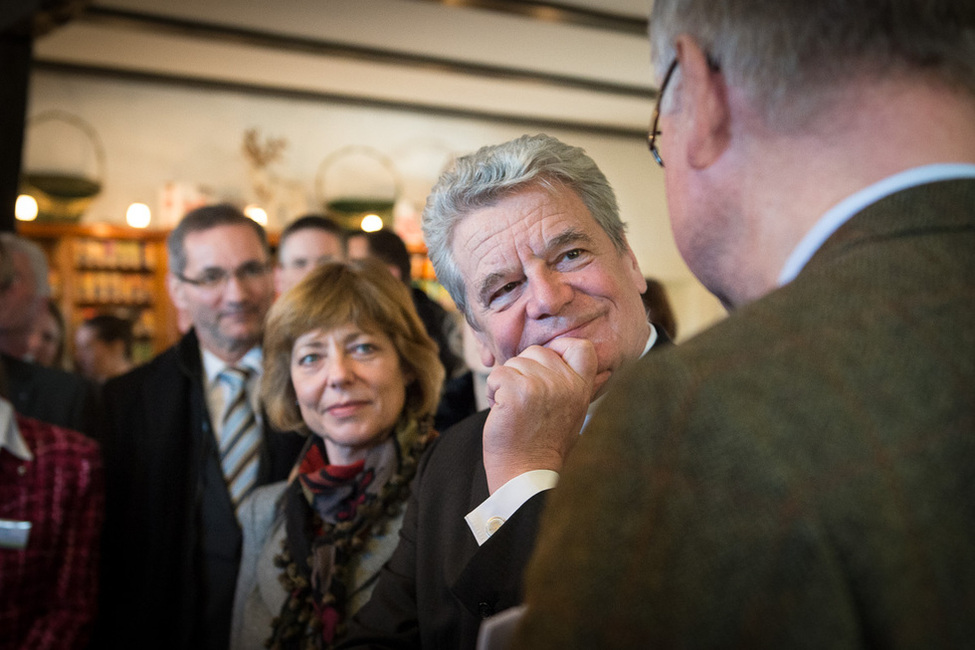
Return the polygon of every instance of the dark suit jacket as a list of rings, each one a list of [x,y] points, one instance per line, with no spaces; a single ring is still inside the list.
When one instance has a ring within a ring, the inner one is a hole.
[[[536,523],[546,495],[540,493],[523,506],[480,548],[463,518],[489,496],[482,456],[481,437],[488,410],[467,418],[441,435],[421,460],[396,551],[383,570],[371,598],[352,620],[349,638],[338,647],[384,647],[473,648],[481,618],[521,602],[521,576],[535,539]]]
[[[489,411],[483,411],[464,420],[441,435],[421,459],[396,552],[385,567],[370,600],[352,620],[349,636],[340,648],[373,647],[474,648],[481,620],[522,602],[522,575],[535,541],[539,518],[546,500],[546,492],[539,493],[523,505],[480,548],[463,517],[489,497],[482,452],[482,431]],[[670,342],[660,330],[654,351]]]
[[[18,413],[94,437],[97,433],[101,415],[101,406],[96,386],[78,375],[54,368],[43,367],[2,354],[2,366],[11,402]]]
[[[572,455],[543,518],[537,550],[526,575],[528,614],[519,629],[516,648],[742,647],[746,648],[975,647],[975,198],[975,180],[938,182],[900,192],[865,209],[835,232],[793,282],[741,310],[699,337],[643,360],[609,396]]]
[[[231,611],[242,537],[222,474],[203,389],[203,371],[197,338],[192,331],[151,362],[105,384],[104,390],[108,426],[104,440],[106,463],[106,523],[103,552],[102,603],[95,647],[124,648],[227,648]],[[286,478],[303,441],[300,436],[265,430],[259,484]]]

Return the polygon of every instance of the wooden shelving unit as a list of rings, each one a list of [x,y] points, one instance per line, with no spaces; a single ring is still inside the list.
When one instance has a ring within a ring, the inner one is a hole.
[[[166,286],[167,260],[165,241],[168,231],[136,229],[105,224],[62,224],[19,222],[17,232],[39,244],[48,256],[53,296],[58,302],[68,326],[67,349],[72,353],[74,329],[85,319],[97,313],[112,313],[132,319],[135,325],[136,343],[134,354],[136,362],[146,361],[176,341],[178,337],[175,311],[168,297]]]
[[[48,257],[53,295],[64,314],[68,329],[66,344],[69,355],[73,353],[73,332],[83,320],[99,312],[108,312],[129,317],[135,322],[137,363],[148,360],[174,343],[179,337],[176,311],[169,298],[166,286],[167,258],[165,241],[169,230],[144,230],[106,224],[69,224],[18,222],[18,233],[41,245]],[[425,246],[409,246],[415,283],[448,309],[455,309],[444,288],[437,282]],[[272,249],[278,244],[278,233],[267,233]]]

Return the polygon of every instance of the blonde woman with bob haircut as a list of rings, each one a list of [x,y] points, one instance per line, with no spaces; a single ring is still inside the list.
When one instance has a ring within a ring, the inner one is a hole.
[[[269,312],[264,341],[264,370],[261,393],[269,420],[282,430],[299,430],[309,437],[289,480],[257,490],[240,508],[240,517],[244,535],[244,550],[234,609],[231,648],[291,648],[327,648],[343,634],[345,621],[368,600],[376,574],[395,548],[418,458],[436,435],[431,426],[444,375],[435,346],[417,315],[407,288],[374,260],[321,265],[278,299]]]

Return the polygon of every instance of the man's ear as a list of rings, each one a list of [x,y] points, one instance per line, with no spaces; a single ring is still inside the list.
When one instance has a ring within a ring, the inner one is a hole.
[[[490,368],[494,366],[496,362],[496,358],[490,350],[486,339],[486,335],[481,331],[472,327],[476,344],[481,361],[484,366]]]
[[[167,288],[171,299],[174,305],[179,309],[185,309],[186,303],[184,292],[185,288],[182,282],[173,274],[171,273],[167,275]]]
[[[627,240],[625,252],[623,254],[623,259],[626,272],[633,285],[641,294],[645,292],[647,288],[646,278],[643,274],[640,268],[634,252]]]
[[[683,33],[676,39],[675,48],[681,69],[681,103],[683,110],[687,112],[686,128],[688,128],[687,148],[688,164],[695,169],[702,169],[710,166],[723,154],[730,144],[730,110],[724,76],[709,64],[708,56],[695,40]]]

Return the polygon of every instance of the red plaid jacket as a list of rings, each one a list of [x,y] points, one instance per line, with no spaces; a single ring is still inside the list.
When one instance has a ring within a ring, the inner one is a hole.
[[[22,549],[0,548],[0,648],[60,649],[83,648],[87,643],[96,609],[98,550],[104,507],[103,469],[98,444],[77,433],[18,415],[15,419],[21,435],[34,456],[33,460],[21,460],[5,449],[0,449],[0,519],[32,522],[26,547]]]

